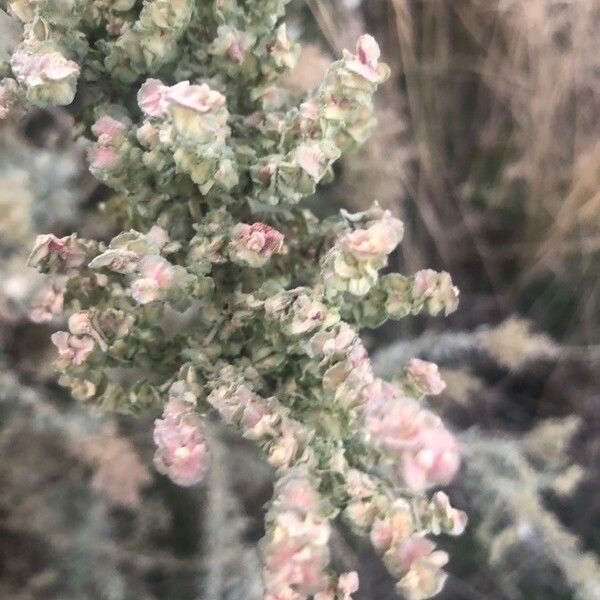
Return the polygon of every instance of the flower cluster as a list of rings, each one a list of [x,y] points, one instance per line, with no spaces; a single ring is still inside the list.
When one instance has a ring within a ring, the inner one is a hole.
[[[190,486],[198,483],[204,478],[210,463],[210,454],[207,442],[202,431],[201,423],[192,406],[173,397],[166,405],[161,419],[155,420],[154,433],[154,441],[157,447],[154,463],[158,471],[167,475],[172,481],[182,486]]]
[[[21,48],[12,55],[11,66],[17,80],[26,90],[28,100],[34,104],[40,106],[51,104],[66,105],[73,101],[76,89],[76,84],[79,73],[79,66],[73,61],[67,59],[57,51],[53,50],[45,52],[41,51],[33,52],[25,48]]]
[[[429,532],[437,534],[442,532],[452,535],[461,535],[466,525],[466,514],[451,507],[447,497],[443,492],[437,492],[431,501],[398,497],[382,482],[354,469],[347,472],[346,489],[350,499],[343,513],[345,521],[359,533],[366,534],[388,569],[397,579],[397,590],[410,600],[419,600],[433,596],[440,591],[447,576],[441,569],[449,559],[445,552],[435,550],[435,544],[424,536]]]
[[[265,560],[265,576],[266,598],[273,600],[286,597],[293,598],[303,598],[325,592],[329,585],[325,570],[329,562],[328,541],[331,533],[328,519],[320,515],[319,496],[315,490],[310,478],[302,467],[295,467],[279,480],[267,518],[269,525],[269,533],[263,541],[263,549]]]
[[[155,171],[172,170],[187,173],[205,195],[215,184],[230,190],[237,182],[238,178],[232,149],[226,146],[230,131],[226,124],[229,116],[225,104],[225,96],[219,92],[211,89],[207,84],[192,85],[186,80],[169,87],[154,79],[149,79],[141,86],[137,97],[139,105],[146,118],[137,131],[137,138],[146,151],[143,156],[144,164]]]
[[[430,411],[422,408],[416,400],[403,395],[397,387],[378,379],[365,388],[364,411],[366,428],[373,443],[387,455],[394,457],[394,465],[402,482],[411,489],[420,490],[436,485],[444,485],[449,483],[455,475],[460,463],[460,454],[454,437],[444,427],[439,417]]]
[[[287,0],[228,1],[150,0],[145,2],[86,0],[65,3],[16,0],[9,2],[11,13],[23,23],[23,38],[13,51],[9,76],[0,83],[0,118],[9,118],[30,105],[68,104],[78,92],[72,111],[87,139],[90,171],[116,193],[105,202],[105,212],[124,227],[110,242],[39,235],[28,263],[50,277],[32,306],[32,319],[45,323],[63,311],[70,315],[67,330],[53,333],[61,382],[76,397],[107,410],[163,413],[155,422],[156,468],[181,486],[198,484],[210,468],[210,446],[202,418],[216,417],[258,445],[277,474],[274,497],[268,507],[263,542],[265,597],[272,599],[348,600],[359,586],[357,573],[333,574],[328,561],[332,519],[342,518],[358,533],[368,537],[407,597],[416,600],[434,595],[443,584],[446,555],[426,536],[463,531],[465,518],[440,491],[428,498],[429,488],[447,484],[459,468],[460,453],[454,437],[425,405],[427,395],[440,393],[445,386],[435,366],[416,359],[406,365],[398,386],[376,379],[359,329],[420,312],[448,314],[456,309],[458,293],[448,274],[425,270],[409,276],[381,272],[403,237],[403,222],[376,204],[358,215],[342,211],[321,221],[298,202],[334,176],[332,165],[346,149],[363,141],[374,124],[372,96],[390,74],[374,39],[366,34],[329,69],[320,87],[300,99],[282,85],[280,76],[294,64],[298,49],[281,20]]]
[[[452,282],[450,275],[446,272],[437,272],[429,269],[416,272],[413,276],[407,277],[397,273],[389,273],[382,276],[377,281],[368,291],[367,295],[359,302],[347,309],[358,324],[368,327],[377,327],[389,319],[401,319],[411,314],[416,314],[423,312],[435,316],[441,313],[448,315],[457,309],[459,292]]]
[[[377,282],[379,277],[378,271],[387,264],[387,258],[400,242],[403,236],[403,225],[401,221],[393,216],[387,211],[381,211],[376,208],[360,215],[365,227],[355,229],[340,238],[324,259],[324,274],[325,284],[333,293],[348,292],[355,296],[365,296]]]

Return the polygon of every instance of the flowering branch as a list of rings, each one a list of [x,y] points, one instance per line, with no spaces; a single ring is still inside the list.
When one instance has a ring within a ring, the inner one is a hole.
[[[375,377],[358,330],[422,311],[434,314],[456,310],[458,293],[448,274],[426,270],[409,277],[380,273],[403,236],[403,222],[376,204],[358,215],[344,212],[321,221],[298,203],[333,176],[332,166],[345,150],[364,141],[374,124],[372,95],[389,74],[376,41],[366,34],[329,69],[322,84],[304,98],[296,98],[279,84],[281,74],[293,67],[298,50],[281,21],[286,0],[231,1],[149,0],[140,5],[131,1],[71,0],[68,4],[35,0],[12,0],[8,7],[23,24],[23,37],[11,56],[9,76],[0,82],[0,118],[9,118],[28,106],[71,104],[88,137],[90,171],[116,193],[105,208],[125,229],[108,243],[50,235],[38,236],[28,264],[49,275],[49,285],[36,300],[31,317],[41,323],[66,310],[69,330],[53,333],[62,383],[78,398],[107,409],[134,412],[149,408],[163,412],[155,422],[156,468],[181,486],[197,485],[210,468],[212,454],[202,419],[212,414],[259,445],[276,472],[275,494],[266,511],[266,534],[262,544],[266,599],[348,599],[359,586],[355,572],[336,576],[329,567],[330,520],[340,517],[371,540],[406,597],[415,600],[437,594],[443,583],[446,557],[425,535],[459,534],[465,527],[465,514],[452,508],[443,492],[427,498],[427,489],[449,483],[459,467],[460,453],[454,437],[422,402],[424,395],[439,393],[445,387],[434,364],[412,360],[397,387]]]

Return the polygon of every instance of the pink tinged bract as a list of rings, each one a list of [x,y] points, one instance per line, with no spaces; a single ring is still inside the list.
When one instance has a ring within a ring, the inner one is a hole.
[[[44,84],[46,82],[55,82],[79,76],[79,66],[73,61],[67,59],[58,52],[55,51],[41,54],[35,54],[31,53],[26,50],[21,49],[14,52],[11,59],[11,64],[13,71],[19,80],[27,86],[36,86]]]
[[[225,96],[219,92],[211,89],[207,84],[195,85],[190,85],[189,81],[183,81],[167,89],[165,96],[166,101],[170,104],[175,104],[192,110],[199,113],[205,113],[224,106],[225,102]]]
[[[51,340],[56,347],[60,358],[76,366],[80,366],[87,358],[94,348],[94,342],[91,338],[86,336],[82,337],[73,336],[63,331],[52,333]]]
[[[360,259],[367,259],[386,255],[390,254],[402,239],[404,230],[402,221],[392,217],[388,217],[371,225],[366,229],[359,229],[345,236],[342,241],[347,249],[351,253]]]
[[[138,264],[138,270],[141,276],[151,278],[157,283],[160,288],[164,289],[169,287],[172,285],[174,278],[174,270],[172,265],[164,258],[157,256],[144,256]]]
[[[51,321],[54,316],[60,314],[63,308],[65,287],[64,282],[59,282],[55,280],[47,283],[42,288],[32,302],[32,309],[29,316],[32,321],[36,323],[43,323]]]
[[[161,292],[169,288],[173,284],[175,273],[172,265],[164,258],[157,256],[145,256],[138,263],[137,268],[140,276],[131,283],[131,291],[133,299],[140,304],[146,304],[156,300],[161,296]]]
[[[424,425],[420,406],[415,400],[402,396],[397,387],[378,379],[366,387],[363,393],[365,401],[364,409],[365,423],[368,431],[376,445],[388,452],[399,452],[415,445],[422,431]]]
[[[298,165],[311,177],[316,180],[320,178],[323,170],[326,165],[327,160],[322,151],[317,146],[303,145],[298,147],[295,154],[295,158]]]
[[[357,55],[357,59],[348,61],[347,65],[348,69],[364,78],[371,83],[378,83],[383,79],[378,69],[378,61],[381,53],[378,45],[374,38],[368,34],[364,34],[358,39],[356,49]]]
[[[446,388],[446,384],[440,375],[438,366],[434,363],[414,358],[410,362],[408,368],[408,373],[418,387],[426,391],[427,394],[435,395],[439,394]]]
[[[165,99],[166,93],[169,88],[161,83],[158,79],[149,78],[140,88],[137,95],[138,104],[143,112],[148,116],[153,117],[158,117],[163,116],[166,112],[167,105]]]
[[[33,249],[28,260],[28,265],[34,267],[38,267],[43,260],[53,256],[58,258],[68,267],[76,267],[82,264],[85,258],[85,253],[79,244],[75,235],[58,238],[52,234],[41,234],[36,237]]]
[[[103,171],[108,169],[116,164],[119,160],[119,156],[116,150],[113,147],[96,145],[91,147],[88,153],[88,157],[90,164],[91,170]]]
[[[123,136],[127,129],[125,124],[107,115],[102,115],[91,127],[92,132],[102,143],[113,143]]]

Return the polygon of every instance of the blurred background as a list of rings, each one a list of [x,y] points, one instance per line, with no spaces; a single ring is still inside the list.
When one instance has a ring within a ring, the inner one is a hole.
[[[462,292],[460,309],[448,319],[416,318],[364,333],[380,375],[392,378],[401,362],[414,355],[439,363],[449,387],[432,405],[459,435],[466,461],[450,492],[453,504],[469,512],[470,524],[462,538],[440,540],[451,553],[448,582],[440,600],[600,600],[600,152],[600,2],[594,0],[296,0],[290,4],[289,26],[305,46],[296,69],[285,83],[299,94],[319,83],[328,64],[365,31],[376,37],[393,74],[377,96],[378,126],[365,147],[336,166],[337,179],[309,202],[322,215],[344,207],[360,211],[375,199],[405,219],[407,233],[389,268],[407,273],[428,267],[449,271]],[[0,122],[0,598],[11,600],[205,600],[257,598],[258,559],[255,544],[262,535],[262,505],[270,497],[271,473],[250,445],[223,432],[214,451],[219,465],[202,488],[179,489],[152,470],[151,414],[144,420],[96,415],[73,403],[56,383],[49,335],[62,323],[36,324],[29,319],[30,308],[44,291],[42,279],[24,265],[34,237],[42,231],[106,239],[113,231],[97,208],[110,194],[87,173],[83,144],[73,141],[74,124],[67,110],[34,110],[20,124]],[[398,599],[391,581],[369,547],[340,528],[334,542],[335,563],[361,574],[360,600]],[[10,20],[0,13],[0,53],[6,53],[14,33]]]

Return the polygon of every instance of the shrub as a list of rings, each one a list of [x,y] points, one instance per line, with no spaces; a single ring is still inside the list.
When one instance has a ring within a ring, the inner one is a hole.
[[[76,236],[39,235],[28,262],[54,281],[35,306],[35,320],[46,320],[62,310],[69,311],[68,330],[54,333],[61,382],[77,398],[105,409],[134,412],[161,407],[164,415],[155,421],[156,468],[181,486],[198,484],[210,467],[210,443],[205,430],[206,418],[214,414],[258,444],[277,473],[274,497],[266,512],[266,533],[263,543],[265,598],[349,598],[359,585],[356,572],[336,576],[328,570],[330,521],[339,516],[356,532],[368,536],[408,599],[426,598],[441,590],[447,558],[425,535],[462,532],[466,515],[451,507],[444,492],[427,497],[426,489],[449,483],[460,464],[457,442],[435,414],[423,408],[419,400],[444,388],[435,365],[413,360],[396,386],[376,378],[357,331],[420,312],[448,313],[456,309],[458,293],[448,274],[425,270],[411,276],[379,273],[403,236],[402,222],[376,204],[357,215],[344,212],[320,221],[299,203],[332,177],[332,165],[340,154],[365,140],[374,123],[372,94],[390,73],[372,36],[364,35],[329,68],[322,84],[300,101],[278,83],[281,75],[292,67],[298,50],[281,22],[286,0],[194,2],[190,0],[94,1],[15,0],[8,5],[23,24],[23,39],[14,49],[0,88],[0,117],[26,110],[27,106],[73,105],[80,129],[96,138],[89,146],[90,171],[117,194],[106,203],[106,211],[124,230],[107,244]]]

